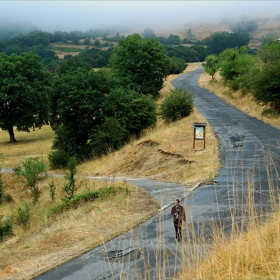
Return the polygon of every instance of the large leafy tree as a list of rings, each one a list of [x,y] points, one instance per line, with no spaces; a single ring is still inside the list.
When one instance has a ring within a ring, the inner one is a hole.
[[[227,49],[222,52],[220,56],[220,69],[221,69],[220,73],[223,78],[227,83],[229,87],[235,90],[241,89],[243,93],[249,92],[251,89],[252,79],[254,79],[255,71],[256,57],[248,53],[248,47],[243,46],[239,49],[237,48]]]
[[[120,38],[118,46],[114,48],[112,56],[110,59],[110,66],[114,69],[119,81],[120,85],[126,89],[133,90],[137,92],[154,96],[158,96],[158,91],[162,88],[165,77],[168,75],[169,67],[168,63],[169,61],[162,46],[156,38],[144,39],[143,40],[139,34],[133,34],[124,39]]]
[[[256,73],[252,84],[253,88],[253,95],[256,101],[262,105],[267,105],[269,106],[279,113],[280,113],[280,45],[277,41],[272,41],[265,45],[261,46],[259,50],[260,62],[257,69],[257,73]]]
[[[111,91],[109,95],[107,95],[102,105],[102,110],[106,117],[110,117],[116,119],[126,131],[128,136],[133,135],[139,136],[142,130],[154,125],[155,125],[156,121],[156,106],[154,101],[148,96],[143,95],[138,93],[134,91],[126,91],[122,89],[117,89]]]
[[[94,156],[98,156],[106,153],[110,150],[119,148],[128,140],[131,135],[139,135],[142,130],[155,124],[156,120],[155,102],[148,96],[131,91],[122,88],[116,89],[116,83],[109,70],[102,70],[96,71],[80,68],[74,71],[67,71],[62,75],[56,77],[51,90],[51,111],[50,122],[52,127],[55,131],[55,138],[53,144],[54,151],[49,155],[50,162],[53,168],[61,167],[65,167],[69,159],[74,155],[80,162]]]
[[[31,129],[41,128],[43,125],[48,123],[49,98],[48,89],[51,83],[51,75],[43,70],[42,64],[39,61],[39,56],[31,53],[23,53],[20,55],[13,54],[9,56],[1,52],[0,57],[0,128],[3,130],[8,132],[10,137],[10,142],[16,142],[14,134],[14,126],[19,131],[23,131],[30,132]]]
[[[100,72],[88,71],[84,67],[72,72],[68,72],[56,78],[52,87],[51,94],[51,112],[50,123],[56,134],[54,141],[53,148],[58,151],[62,151],[70,157],[75,155],[79,160],[91,156],[91,149],[89,144],[89,140],[92,129],[101,124],[102,122],[102,113],[100,106],[108,90],[106,86],[107,83],[105,77]]]

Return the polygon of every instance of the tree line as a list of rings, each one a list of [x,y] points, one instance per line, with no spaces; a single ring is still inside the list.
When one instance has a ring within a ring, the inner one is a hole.
[[[153,38],[144,40],[139,34],[133,34],[119,41],[119,45],[114,49],[109,62],[109,67],[105,69],[93,70],[91,65],[78,57],[69,58],[63,61],[55,75],[45,70],[40,62],[39,56],[30,52],[26,53],[6,55],[5,53],[0,53],[0,128],[9,133],[10,142],[15,142],[14,127],[19,131],[30,131],[41,127],[49,123],[56,134],[53,143],[53,152],[48,156],[53,168],[65,167],[71,157],[76,157],[79,162],[87,159],[105,154],[111,150],[118,149],[132,137],[139,137],[144,129],[155,126],[157,119],[157,110],[155,101],[166,77],[170,71],[170,60],[159,41]],[[164,118],[164,112],[160,115]]]
[[[231,88],[253,93],[257,102],[269,105],[275,112],[279,112],[279,99],[277,73],[280,53],[278,42],[272,41],[262,46],[257,54],[252,53],[246,46],[238,46],[243,42],[238,35],[231,35],[233,47],[209,54],[209,46],[195,45],[190,47],[180,46],[164,46],[153,36],[144,38],[139,34],[133,34],[125,38],[120,36],[118,40],[118,45],[107,50],[97,50],[104,53],[104,58],[100,58],[94,49],[86,49],[76,56],[60,60],[54,71],[48,71],[41,62],[41,57],[33,52],[13,53],[9,55],[3,52],[0,55],[0,128],[8,132],[10,137],[10,142],[15,142],[14,127],[19,131],[30,131],[41,127],[46,124],[50,124],[55,133],[55,138],[53,142],[53,152],[48,156],[53,168],[65,167],[70,158],[74,156],[81,161],[104,154],[111,150],[118,149],[132,137],[139,137],[144,130],[155,125],[158,117],[162,118],[166,121],[175,120],[179,116],[184,116],[183,111],[191,113],[191,95],[184,93],[188,100],[183,103],[181,92],[174,92],[162,108],[156,108],[155,101],[166,77],[173,73],[180,73],[185,69],[189,51],[196,57],[196,61],[202,61],[206,58],[204,65],[207,73],[213,77],[219,69],[222,76]],[[218,33],[209,36],[208,42],[215,45],[220,41],[215,38],[229,38],[226,32]],[[179,107],[184,104],[184,110]],[[102,68],[103,63],[108,67]],[[95,67],[101,69],[93,71]],[[228,46],[228,41],[224,46]]]
[[[55,72],[60,66],[61,58],[60,60],[50,45],[52,43],[77,44],[82,44],[87,46],[82,52],[78,54],[84,61],[90,63],[95,68],[106,67],[112,54],[113,46],[112,42],[118,42],[119,39],[126,38],[117,31],[113,29],[92,29],[85,32],[79,31],[73,31],[69,32],[61,31],[56,31],[52,33],[38,30],[35,30],[27,34],[22,34],[6,40],[0,40],[0,52],[4,52],[8,55],[15,54],[19,55],[24,52],[32,52],[39,55],[41,63],[50,71]],[[174,73],[180,73],[184,67],[184,63],[204,61],[207,55],[212,54],[217,54],[227,48],[239,47],[249,44],[249,33],[252,29],[253,23],[246,22],[239,25],[250,27],[246,28],[236,28],[234,33],[222,32],[217,32],[202,40],[181,39],[178,35],[171,34],[166,37],[160,36],[156,36],[154,32],[151,28],[146,28],[142,33],[142,39],[157,39],[163,46],[166,53],[172,60]],[[107,43],[101,44],[97,37],[101,37]],[[187,37],[193,33],[190,28],[186,33]],[[66,55],[65,60],[72,56]],[[191,44],[191,46],[185,46],[186,43]],[[94,43],[89,39],[95,39]],[[106,45],[106,50],[102,49]]]
[[[246,45],[239,48],[230,48],[225,50],[218,55],[213,54],[206,57],[206,60],[204,66],[207,73],[212,76],[212,80],[215,81],[215,74],[219,71],[221,76],[226,84],[233,90],[241,90],[243,94],[251,94],[257,103],[261,105],[268,106],[269,109],[265,110],[264,113],[276,114],[280,114],[280,44],[276,39],[271,39],[269,42],[260,46],[256,54],[252,54]]]

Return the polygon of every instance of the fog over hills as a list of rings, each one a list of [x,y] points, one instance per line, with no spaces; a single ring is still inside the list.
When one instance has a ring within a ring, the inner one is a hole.
[[[112,27],[124,29],[128,27],[135,30],[142,30],[148,27],[152,28],[157,31],[193,25],[199,23],[205,23],[213,21],[221,21],[225,19],[239,21],[248,17],[257,16],[272,18],[276,17],[280,7],[280,2],[276,1],[128,1],[42,1],[0,1],[0,11],[1,27],[6,22],[10,25],[12,21],[16,24],[24,22],[28,26],[33,26],[40,30],[52,32],[57,30],[66,31],[80,30],[85,31],[90,29]]]

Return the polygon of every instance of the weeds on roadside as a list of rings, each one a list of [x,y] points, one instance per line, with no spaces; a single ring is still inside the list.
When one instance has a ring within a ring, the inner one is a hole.
[[[30,224],[31,216],[30,210],[31,210],[29,203],[26,200],[23,205],[23,207],[19,207],[17,208],[17,212],[15,216],[16,222],[16,224],[20,226],[25,230],[27,230],[28,229]]]
[[[90,191],[80,194],[73,195],[73,197],[69,199],[63,199],[63,201],[59,204],[55,206],[50,209],[52,214],[61,213],[66,210],[73,209],[71,208],[76,208],[80,205],[85,202],[91,201],[95,199],[104,197],[106,195],[110,195],[115,194],[119,191],[123,189],[112,186],[110,186],[106,188],[101,188],[95,191]],[[128,189],[128,188],[124,189],[127,193]]]
[[[63,188],[63,190],[66,194],[66,197],[64,197],[68,200],[73,198],[75,193],[77,190],[76,182],[75,177],[77,170],[76,165],[77,167],[77,160],[75,157],[71,157],[67,165],[69,171],[70,172],[65,175],[65,179],[68,181]]]
[[[21,161],[21,165],[13,169],[15,174],[21,179],[21,182],[29,188],[33,196],[33,202],[35,205],[38,201],[40,196],[41,191],[40,191],[38,186],[37,185],[37,180],[38,182],[40,176],[47,176],[42,173],[46,171],[46,166],[44,163],[42,158],[36,157],[30,157],[25,160],[26,161]]]
[[[4,220],[3,216],[0,216],[0,242],[2,242],[6,239],[5,238],[13,236],[14,234],[11,221],[10,218],[5,218]]]
[[[49,188],[51,201],[54,201],[56,192],[56,187],[53,181],[53,179],[51,183],[49,183]]]

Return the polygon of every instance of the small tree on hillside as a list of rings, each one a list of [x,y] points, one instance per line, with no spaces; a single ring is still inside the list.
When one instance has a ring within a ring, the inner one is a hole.
[[[205,68],[206,73],[207,73],[212,77],[212,81],[215,81],[214,77],[218,70],[220,66],[219,65],[219,60],[218,56],[214,55],[210,55],[206,57],[206,62],[201,65]]]
[[[46,166],[44,163],[42,158],[34,157],[36,158],[30,157],[25,160],[21,162],[20,166],[17,166],[19,167],[13,169],[16,175],[20,178],[21,182],[29,188],[33,196],[33,203],[35,204],[38,202],[40,194],[41,193],[37,184],[38,181],[40,176],[45,176],[47,175],[43,173],[46,171]]]
[[[161,104],[159,110],[159,116],[167,123],[173,122],[181,119],[185,117],[190,115],[193,110],[193,94],[185,89],[183,88],[179,89],[177,88],[172,90],[171,90],[170,94],[167,96]]]

